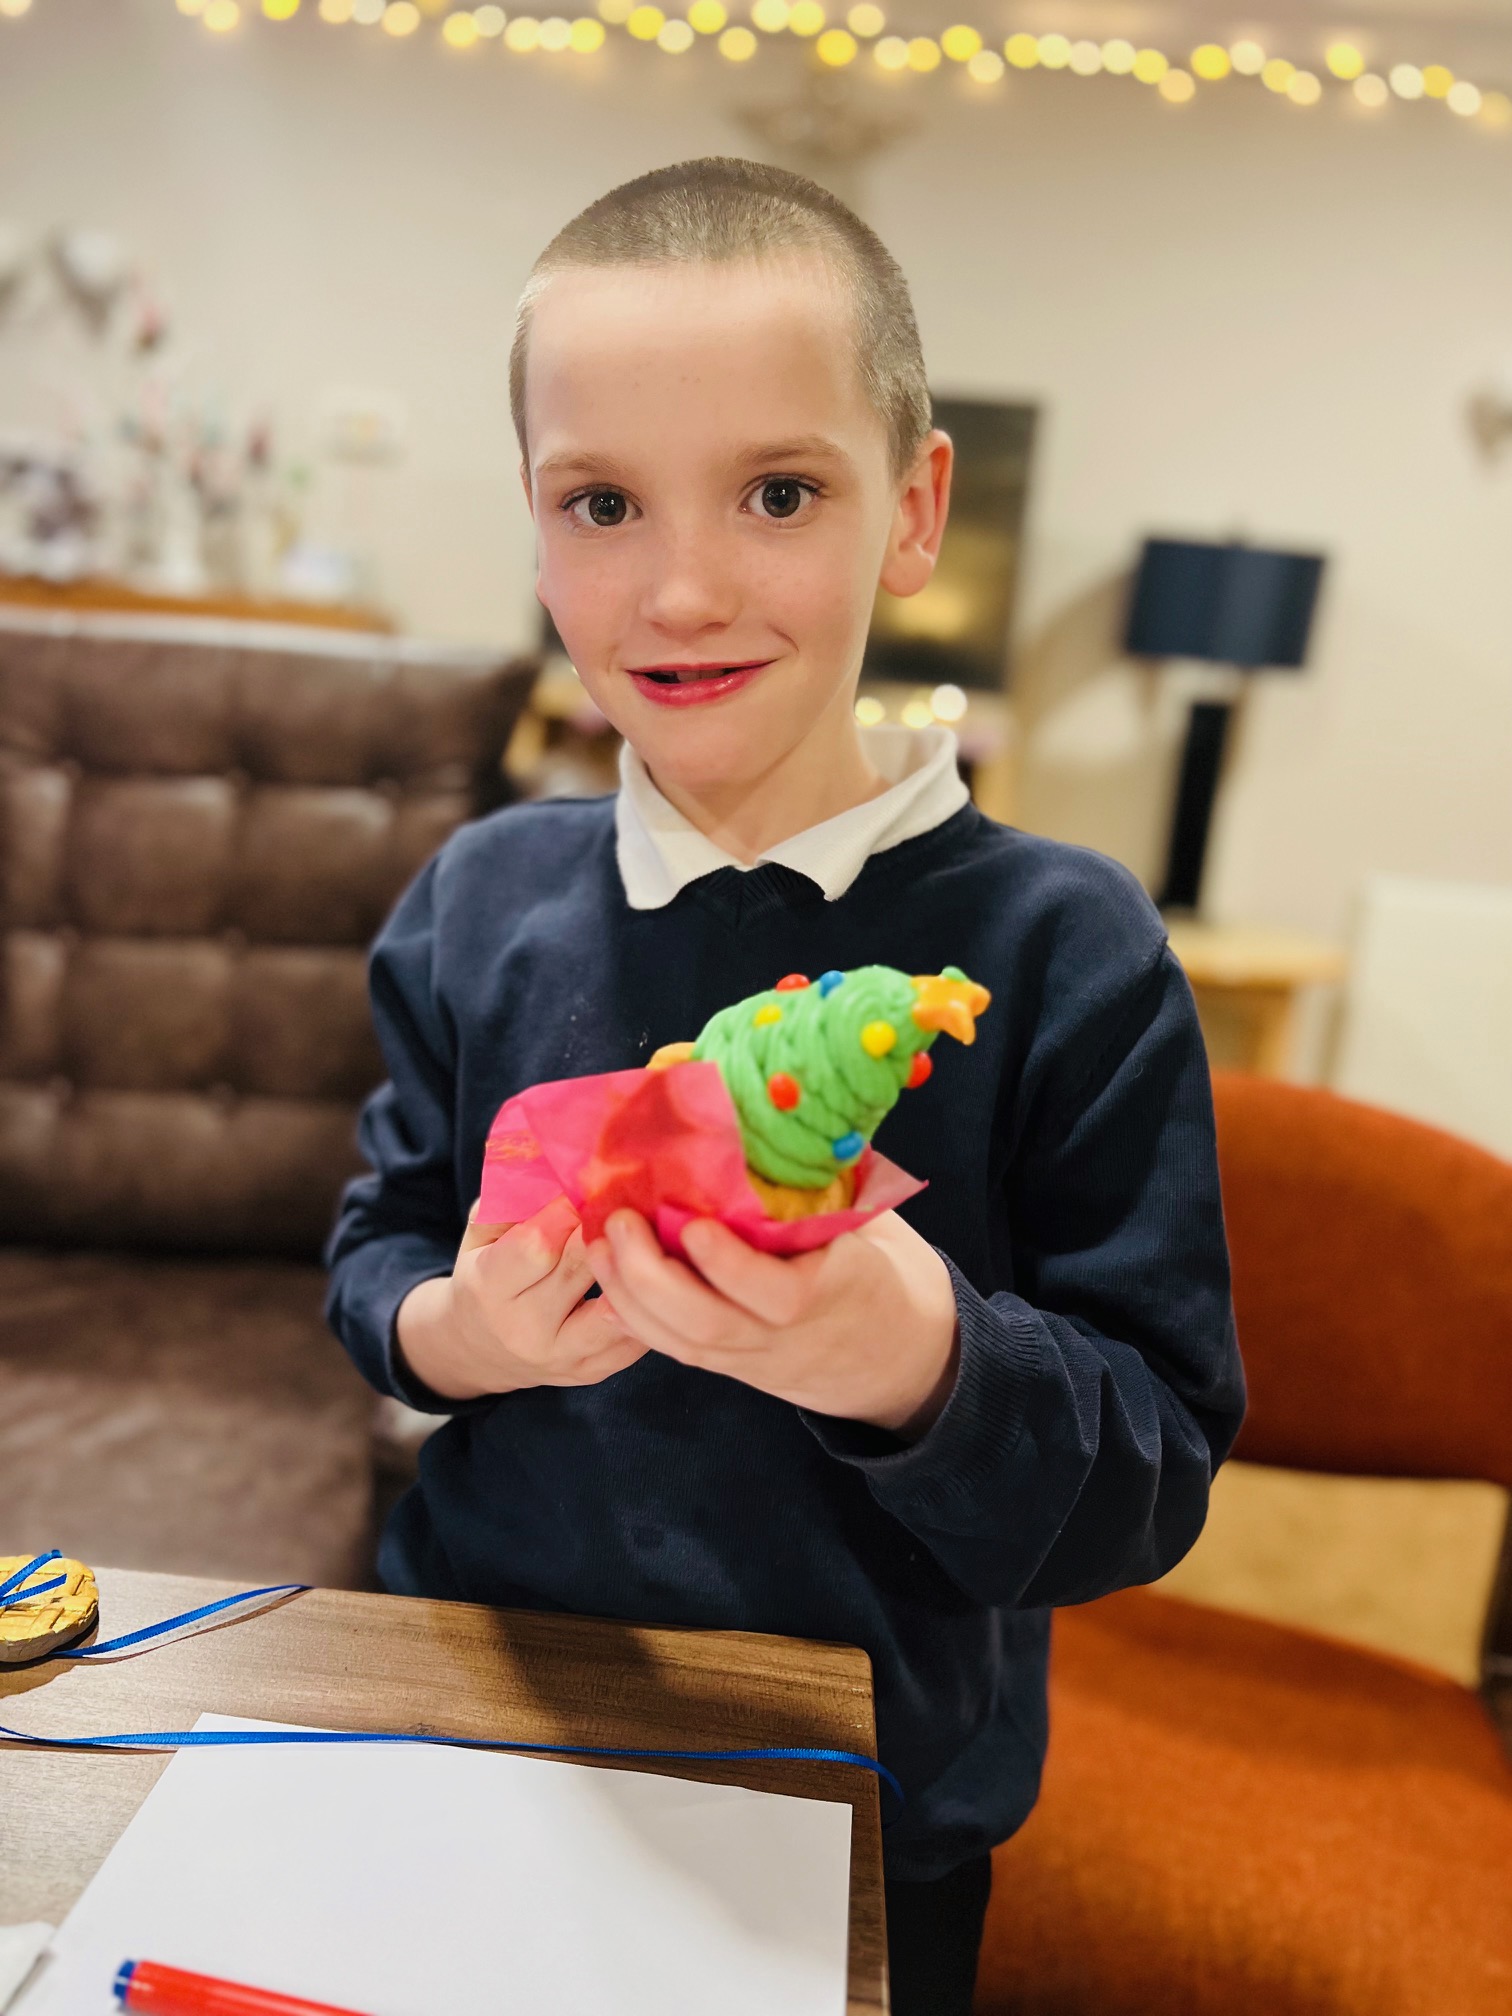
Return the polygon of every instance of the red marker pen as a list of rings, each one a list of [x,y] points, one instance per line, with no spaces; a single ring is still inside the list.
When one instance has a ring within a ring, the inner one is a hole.
[[[127,2011],[152,2012],[152,2016],[359,2016],[357,2012],[180,1970],[154,1962],[127,1960],[120,1965],[113,1984],[119,2007]]]

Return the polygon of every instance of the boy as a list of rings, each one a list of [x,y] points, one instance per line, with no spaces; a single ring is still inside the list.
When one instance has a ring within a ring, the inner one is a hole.
[[[862,1644],[874,1662],[880,1751],[909,1800],[887,1841],[889,1945],[896,2016],[968,2011],[994,1846],[1029,1813],[1045,1748],[1049,1609],[1159,1576],[1190,1547],[1243,1410],[1206,1063],[1189,990],[1144,890],[1106,857],[995,825],[967,802],[948,731],[858,730],[853,699],[876,586],[909,596],[929,579],[946,519],[952,448],[931,417],[907,284],[875,235],[824,190],[778,170],[716,158],[643,175],[584,211],[541,255],[522,301],[512,360],[512,402],[538,547],[538,589],[590,694],[625,738],[618,796],[513,807],[456,834],[398,904],[372,956],[373,1009],[392,1077],[365,1108],[360,1139],[374,1172],[350,1185],[330,1247],[332,1324],[379,1390],[447,1414],[384,1538],[380,1572],[394,1590],[650,1621],[785,1633]],[[643,1218],[620,1212],[590,1252],[564,1202],[513,1228],[467,1226],[488,1124],[505,1097],[536,1081],[631,1067],[778,976],[875,962],[920,972],[958,964],[994,996],[973,1048],[940,1053],[931,1085],[888,1118],[885,1149],[929,1189],[820,1253],[782,1261],[707,1222],[688,1229],[689,1266],[663,1256]]]

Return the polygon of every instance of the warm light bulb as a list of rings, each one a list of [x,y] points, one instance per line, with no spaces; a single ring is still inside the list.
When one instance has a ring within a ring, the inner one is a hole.
[[[1325,63],[1334,76],[1345,82],[1352,82],[1362,74],[1365,68],[1365,59],[1361,51],[1350,42],[1340,41],[1331,44],[1325,53]]]
[[[794,0],[789,9],[788,24],[789,32],[804,38],[814,37],[824,29],[826,18],[825,10],[818,0]]]
[[[1195,95],[1196,83],[1190,73],[1180,68],[1168,69],[1159,82],[1158,89],[1163,99],[1172,104],[1185,104]]]
[[[667,19],[662,10],[654,5],[642,4],[635,7],[629,15],[625,24],[628,32],[633,38],[645,41],[655,41]]]
[[[1386,105],[1391,94],[1384,78],[1372,73],[1366,73],[1355,81],[1352,88],[1355,100],[1368,110],[1377,110]]]
[[[727,11],[721,0],[694,0],[688,11],[689,23],[697,33],[705,35],[716,35],[727,25],[728,17]]]
[[[847,26],[854,35],[863,39],[870,39],[880,35],[887,23],[883,9],[869,0],[860,0],[860,4],[851,7],[846,15]]]
[[[319,0],[318,12],[322,20],[331,25],[343,25],[351,21],[354,11],[354,0]],[[452,16],[453,19],[471,19],[467,16]]]
[[[898,36],[884,36],[873,45],[873,57],[878,66],[889,71],[900,71],[908,68],[908,43]]]
[[[1496,130],[1503,130],[1512,125],[1512,98],[1500,91],[1492,91],[1483,93],[1480,117],[1484,124]]]
[[[602,22],[592,17],[577,17],[572,22],[569,46],[575,54],[592,54],[603,46],[606,32]]]
[[[769,34],[780,33],[787,27],[790,9],[787,0],[756,0],[751,9],[751,18],[756,27]]]
[[[921,36],[910,39],[907,45],[907,64],[910,69],[921,74],[933,71],[941,61],[940,45],[931,38]]]
[[[480,33],[477,22],[472,14],[465,12],[454,12],[447,17],[442,25],[442,38],[449,46],[459,49],[464,49],[474,45]],[[322,0],[322,12],[324,12],[324,0]]]
[[[1133,44],[1122,38],[1114,38],[1104,43],[1101,50],[1103,66],[1108,73],[1119,76],[1126,76],[1133,71],[1137,53]]]
[[[17,20],[30,10],[32,0],[0,0],[0,15]]]
[[[983,47],[983,38],[975,28],[964,24],[957,24],[946,28],[940,38],[940,45],[945,56],[959,63],[966,63]]]
[[[504,43],[513,53],[530,53],[538,46],[540,25],[536,17],[516,16],[509,21],[504,31]]]
[[[861,695],[855,702],[854,713],[856,721],[863,726],[874,726],[884,721],[886,717],[886,708],[882,701],[874,695]]]
[[[1067,66],[1078,76],[1089,77],[1099,74],[1103,67],[1102,51],[1098,44],[1089,40],[1078,40],[1071,45]]]
[[[1243,76],[1252,77],[1261,75],[1267,58],[1264,48],[1253,40],[1243,39],[1233,44],[1229,51],[1234,71]]]
[[[1071,44],[1064,35],[1052,33],[1038,37],[1038,52],[1040,64],[1048,69],[1062,69],[1069,65]]]
[[[736,63],[747,61],[753,56],[758,46],[756,36],[748,29],[742,26],[735,26],[727,29],[720,35],[717,46],[721,55],[728,60]]]
[[[904,726],[917,729],[933,726],[934,716],[928,699],[921,696],[910,699],[902,708],[900,718]]]
[[[472,20],[478,35],[490,39],[503,34],[507,18],[503,7],[491,4],[486,4],[473,9]]]
[[[1149,48],[1138,50],[1131,72],[1138,81],[1148,84],[1158,84],[1170,68],[1168,59],[1162,52]]]
[[[672,19],[665,22],[656,37],[657,44],[664,52],[676,55],[684,53],[692,46],[695,38],[691,25],[684,19]]]
[[[551,53],[559,53],[569,48],[571,40],[571,23],[564,16],[548,17],[541,21],[537,45]]]
[[[1454,72],[1442,65],[1429,65],[1422,72],[1424,95],[1437,100],[1443,100],[1447,98],[1455,82]]]
[[[1036,67],[1040,62],[1038,39],[1027,33],[1016,33],[1007,39],[1004,46],[1004,54],[1009,64],[1017,68],[1027,70]]]
[[[1287,95],[1290,101],[1298,106],[1309,107],[1318,103],[1322,95],[1322,81],[1312,72],[1299,70],[1288,86]]]
[[[596,11],[600,19],[611,25],[623,25],[627,20],[636,0],[596,0]]]
[[[175,0],[180,13],[190,17],[199,16],[203,11],[207,0]],[[0,12],[10,12],[15,0],[0,0]]]
[[[983,49],[973,56],[966,65],[968,75],[977,83],[992,84],[1001,80],[1005,70],[1004,60],[994,51]]]
[[[1478,87],[1466,80],[1460,80],[1454,84],[1447,95],[1448,108],[1461,117],[1470,118],[1479,113],[1482,105],[1482,94]]]
[[[1191,68],[1197,77],[1209,82],[1221,81],[1229,75],[1233,65],[1229,51],[1219,45],[1210,43],[1201,46],[1194,50],[1190,59]]]
[[[841,67],[853,61],[858,52],[858,44],[854,36],[844,29],[831,29],[820,35],[815,45],[816,53],[821,61],[831,67]]]
[[[392,4],[387,7],[382,18],[382,26],[385,32],[397,38],[408,36],[420,26],[421,18],[419,9],[413,0],[392,0]]]
[[[1284,95],[1289,89],[1296,74],[1296,66],[1286,59],[1274,58],[1267,62],[1261,72],[1261,80],[1266,88],[1279,95]]]
[[[282,21],[292,18],[298,10],[302,0],[262,0],[262,11],[265,17],[274,21]]]
[[[1422,71],[1415,66],[1403,63],[1393,67],[1389,74],[1390,87],[1397,96],[1405,101],[1414,101],[1424,96],[1424,79]]]
[[[952,683],[946,683],[936,687],[930,696],[931,711],[937,720],[948,723],[958,721],[967,713],[968,697],[961,687]]]
[[[216,33],[225,33],[235,29],[240,19],[240,8],[236,0],[210,0],[201,17],[206,28]]]
[[[382,19],[386,0],[354,0],[351,17],[354,22],[362,26],[373,26]]]

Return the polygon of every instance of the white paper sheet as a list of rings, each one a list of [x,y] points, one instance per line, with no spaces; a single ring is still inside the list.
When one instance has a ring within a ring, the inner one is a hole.
[[[173,1760],[66,1921],[14,2016],[108,2016],[114,1972],[125,1957],[150,1959],[380,2016],[450,2016],[492,2011],[547,2016],[844,2016],[851,1807],[633,1772],[430,1746],[270,1746],[181,1751]],[[199,1728],[274,1727],[203,1715]]]
[[[0,2013],[8,2008],[51,1939],[54,1927],[38,1921],[12,1926],[0,1926]]]

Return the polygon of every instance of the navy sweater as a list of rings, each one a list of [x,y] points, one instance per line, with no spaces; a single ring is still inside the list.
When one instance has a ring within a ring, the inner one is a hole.
[[[395,1591],[659,1623],[791,1634],[864,1646],[874,1667],[880,1755],[904,1783],[907,1810],[886,1838],[890,1876],[932,1878],[1011,1834],[1034,1804],[1044,1750],[1050,1609],[1159,1576],[1188,1550],[1203,1524],[1211,1475],[1233,1441],[1243,1409],[1206,1058],[1187,981],[1137,880],[1107,857],[997,825],[968,805],[933,830],[873,856],[839,901],[779,864],[708,874],[656,911],[628,907],[615,858],[612,798],[514,806],[457,832],[401,899],[372,953],[373,1014],[391,1077],[364,1108],[359,1139],[372,1171],[349,1185],[329,1247],[331,1323],[377,1389],[453,1417],[423,1447],[420,1483],[400,1502],[381,1546],[380,1574]],[[934,1426],[912,1445],[652,1354],[595,1387],[534,1389],[454,1406],[427,1392],[394,1355],[395,1312],[418,1281],[450,1272],[496,1108],[532,1082],[637,1066],[664,1042],[695,1036],[713,1011],[792,972],[878,962],[921,973],[956,963],[993,994],[972,1048],[939,1041],[929,1085],[905,1096],[881,1128],[880,1146],[930,1186],[900,1209],[949,1263],[962,1346],[956,1387]]]

